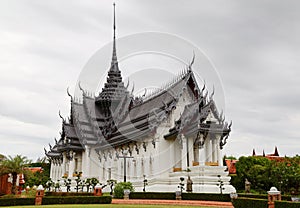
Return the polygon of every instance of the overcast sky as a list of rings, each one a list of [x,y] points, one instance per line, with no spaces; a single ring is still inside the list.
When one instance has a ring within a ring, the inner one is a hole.
[[[222,80],[226,106],[226,119],[233,121],[232,132],[224,151],[224,154],[238,156],[251,154],[253,147],[259,155],[264,148],[266,153],[274,153],[274,146],[278,147],[280,155],[292,156],[300,153],[300,69],[300,22],[300,1],[259,0],[255,1],[230,0],[204,1],[163,1],[127,0],[117,2],[117,13],[118,37],[148,31],[156,31],[169,33],[185,38],[203,50],[213,62]],[[23,154],[34,160],[44,155],[43,147],[48,147],[48,143],[54,144],[54,136],[58,138],[61,127],[61,121],[58,115],[59,108],[65,117],[69,116],[70,100],[65,91],[68,86],[73,91],[80,72],[91,56],[99,49],[111,41],[112,35],[112,1],[81,0],[49,1],[28,0],[24,1],[8,0],[0,2],[0,145],[0,153],[7,155]]]

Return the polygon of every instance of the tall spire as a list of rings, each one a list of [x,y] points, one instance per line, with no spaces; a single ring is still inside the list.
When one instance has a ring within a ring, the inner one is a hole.
[[[117,58],[116,49],[116,26],[115,9],[115,3],[113,3],[113,11],[114,9],[113,14],[113,48],[112,59],[111,66],[110,70],[113,71],[119,71]]]
[[[116,50],[116,16],[115,3],[113,3],[113,47],[111,65],[109,70],[107,80],[102,89],[102,90],[96,100],[97,101],[106,103],[107,100],[120,100],[122,99],[129,94],[122,81],[121,71],[119,70],[117,57]]]

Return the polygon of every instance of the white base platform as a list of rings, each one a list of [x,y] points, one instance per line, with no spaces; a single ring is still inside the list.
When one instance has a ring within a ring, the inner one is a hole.
[[[222,166],[196,166],[190,168],[190,172],[183,171],[177,172],[173,172],[169,173],[169,178],[162,178],[148,179],[148,184],[146,187],[146,192],[174,192],[179,190],[180,177],[184,177],[184,187],[186,190],[186,182],[189,175],[193,183],[193,193],[220,193],[219,180],[220,180],[224,183],[222,193],[228,194],[237,191],[231,184],[230,186],[230,181],[231,177],[228,176],[228,172],[225,172],[226,167]],[[143,182],[132,181],[136,191],[143,191]]]
[[[228,176],[228,172],[225,172],[226,168],[225,166],[195,166],[190,168],[190,172],[183,171],[177,172],[170,172],[169,177],[163,178],[147,178],[148,182],[146,189],[147,192],[175,192],[179,190],[180,177],[184,177],[184,189],[186,189],[186,182],[189,175],[193,183],[193,193],[220,193],[219,180],[220,180],[224,183],[222,193],[226,194],[235,193],[236,190],[230,183],[231,176]],[[143,180],[127,180],[132,182],[136,192],[142,192],[144,187],[143,186]],[[106,186],[103,190],[103,192],[110,192],[110,187]],[[75,183],[72,179],[72,186],[71,191],[74,192]],[[62,190],[65,191],[65,187],[62,187]],[[86,189],[83,190],[86,191]]]

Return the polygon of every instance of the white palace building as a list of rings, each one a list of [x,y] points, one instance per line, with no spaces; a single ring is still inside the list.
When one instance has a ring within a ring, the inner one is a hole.
[[[124,172],[126,172],[126,180],[132,182],[136,191],[142,191],[144,177],[148,179],[147,191],[160,192],[176,192],[182,176],[185,184],[189,175],[193,183],[193,192],[204,193],[220,193],[219,183],[220,179],[224,185],[223,193],[235,192],[235,188],[230,183],[230,179],[222,160],[222,148],[226,143],[232,126],[224,121],[225,117],[217,109],[213,97],[214,92],[210,96],[204,86],[199,87],[194,76],[192,68],[193,60],[183,73],[177,77],[164,88],[144,97],[137,97],[127,90],[128,86],[124,85],[118,63],[116,49],[115,26],[114,22],[114,33],[111,65],[107,73],[107,80],[98,96],[91,96],[80,86],[82,93],[82,98],[80,102],[71,97],[71,110],[69,120],[62,117],[62,127],[61,136],[49,150],[45,150],[45,154],[51,161],[51,172],[50,176],[53,181],[62,180],[63,175],[74,180],[76,173],[82,172],[82,178],[98,178],[102,184],[111,179],[119,181],[124,181]]]

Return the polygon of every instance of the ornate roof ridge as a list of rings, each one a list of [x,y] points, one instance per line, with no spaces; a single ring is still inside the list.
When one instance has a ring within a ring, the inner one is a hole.
[[[183,70],[182,70],[179,74],[175,76],[168,82],[161,87],[152,92],[142,100],[143,102],[139,104],[141,104],[153,99],[158,96],[165,92],[165,91],[169,90],[177,84],[182,80],[187,79],[185,78],[193,72],[188,68],[187,68]]]

